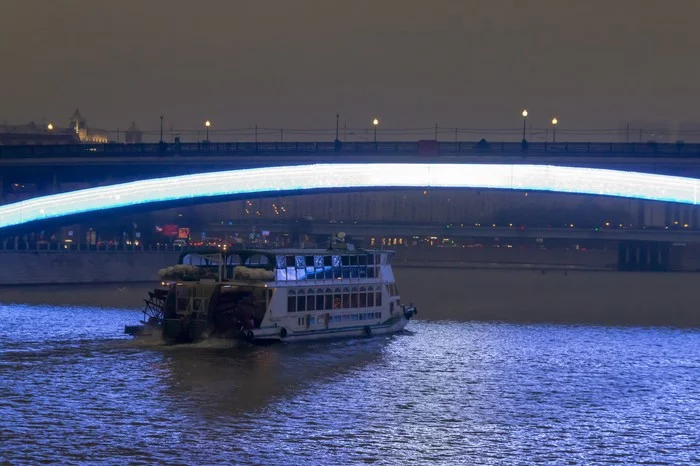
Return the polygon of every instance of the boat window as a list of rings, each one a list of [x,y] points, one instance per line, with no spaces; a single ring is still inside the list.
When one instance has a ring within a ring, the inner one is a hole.
[[[288,295],[288,312],[296,312],[296,296],[293,291],[290,290],[289,294]]]
[[[301,269],[305,268],[305,256],[295,256],[295,264],[296,268],[300,268]]]
[[[331,256],[323,256],[323,265],[329,267],[333,265]]]
[[[375,274],[376,269],[373,267],[368,267],[367,270],[367,277],[370,278],[375,278],[376,276],[376,272]]]
[[[295,260],[294,256],[286,256],[286,266],[289,267],[294,267],[295,265]]]
[[[325,305],[324,299],[327,297],[322,294],[317,294],[316,297],[316,310],[330,309],[331,308],[326,308]]]
[[[311,295],[307,295],[306,304],[306,310],[311,311],[312,311],[316,310],[315,305],[315,297],[312,293]]]
[[[229,255],[226,259],[226,264],[229,265],[238,265],[242,264],[242,261],[240,255],[236,254],[231,254],[233,255]]]
[[[306,296],[297,296],[297,311],[305,311],[306,309]]]
[[[373,265],[375,262],[375,255],[373,254],[368,254],[367,257],[367,264],[369,265]]]
[[[349,266],[350,264],[350,257],[348,256],[341,256],[341,260],[342,266]]]
[[[313,266],[318,269],[324,268],[323,267],[323,256],[317,255],[313,257],[314,262]]]
[[[335,267],[340,267],[341,265],[341,259],[339,255],[333,255],[332,258],[332,265],[335,269]]]
[[[269,260],[267,256],[259,254],[256,254],[248,258],[246,265],[265,265],[269,263]]]
[[[358,256],[358,265],[363,266],[363,265],[367,265],[367,256],[365,255],[362,255]]]
[[[380,292],[376,292],[375,295],[375,305],[377,306],[381,306],[382,304],[382,293]]]
[[[333,309],[341,309],[341,294],[337,292],[334,292],[333,299]]]
[[[370,293],[367,294],[367,307],[374,307],[374,298],[375,294],[370,292]]]
[[[358,304],[359,300],[358,293],[354,292],[350,294],[351,299],[350,306],[352,308],[358,308]]]
[[[350,256],[350,265],[353,266],[357,266],[358,264],[358,259],[357,255],[352,255],[354,256]]]
[[[292,267],[286,267],[286,275],[285,279],[289,281],[293,281],[297,279],[296,276],[296,269],[295,269]]]
[[[277,255],[279,256],[276,256],[276,266],[278,269],[282,269],[286,267],[286,263],[285,256],[281,255]]]
[[[367,293],[363,292],[360,292],[359,297],[359,307],[362,308],[367,307]]]
[[[314,265],[314,257],[312,256],[305,256],[305,266],[308,267],[313,267]]]

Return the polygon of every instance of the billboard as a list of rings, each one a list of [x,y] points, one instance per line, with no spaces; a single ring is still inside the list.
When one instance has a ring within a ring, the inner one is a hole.
[[[163,225],[162,230],[162,234],[165,236],[170,237],[174,237],[178,236],[179,231],[177,225],[169,224],[165,225]]]

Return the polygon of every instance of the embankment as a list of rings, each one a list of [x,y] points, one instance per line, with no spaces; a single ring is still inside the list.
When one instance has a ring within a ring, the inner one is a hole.
[[[179,252],[141,252],[107,251],[4,251],[0,253],[0,285],[57,284],[116,283],[155,281],[159,279],[157,274],[158,270],[178,263]]]

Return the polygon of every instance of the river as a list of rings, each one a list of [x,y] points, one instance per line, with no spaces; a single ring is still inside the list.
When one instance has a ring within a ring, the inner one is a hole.
[[[137,343],[122,335],[123,327],[140,319],[138,310],[121,305],[111,297],[134,290],[92,291],[92,298],[102,306],[62,303],[0,304],[0,464],[514,464],[690,464],[700,462],[700,327],[649,325],[644,313],[640,323],[600,324],[562,321],[544,322],[553,308],[530,319],[525,315],[547,297],[529,298],[525,291],[548,280],[557,290],[577,275],[532,272],[528,275],[500,275],[507,282],[517,279],[516,293],[493,296],[506,311],[479,311],[488,292],[483,281],[465,302],[463,292],[450,295],[448,273],[432,286],[419,286],[420,271],[403,272],[402,295],[421,305],[420,319],[410,323],[406,332],[392,336],[322,342],[257,346],[216,341],[177,347]],[[584,292],[569,297],[571,308],[588,301]],[[552,299],[558,303],[564,293],[551,292]],[[615,312],[592,314],[592,321]],[[75,299],[85,301],[81,287]]]

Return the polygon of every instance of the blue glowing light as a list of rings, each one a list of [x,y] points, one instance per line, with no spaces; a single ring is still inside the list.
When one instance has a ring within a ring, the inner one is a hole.
[[[379,164],[320,164],[233,170],[153,179],[80,190],[30,199],[0,207],[0,228],[69,215],[156,202],[223,196],[299,191],[319,189],[389,187],[413,187],[488,188],[560,192],[611,196],[692,204],[697,204],[699,179],[602,169],[537,165],[483,164],[428,164],[383,163]]]

